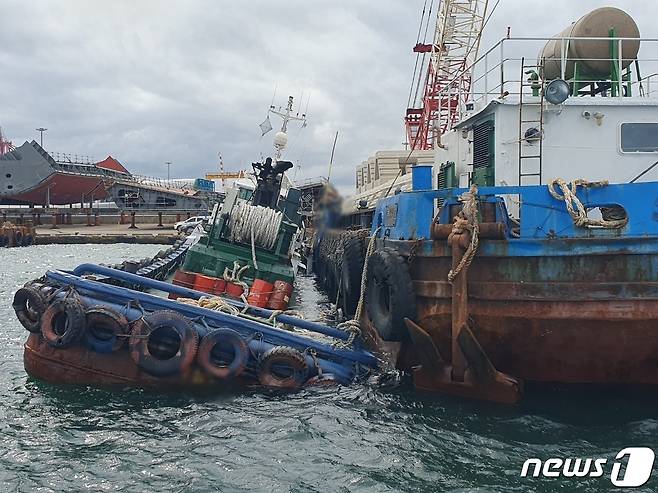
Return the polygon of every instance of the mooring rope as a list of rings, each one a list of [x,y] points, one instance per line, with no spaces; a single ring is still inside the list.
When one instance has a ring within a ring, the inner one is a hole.
[[[476,185],[472,185],[469,191],[464,193],[459,197],[459,201],[463,203],[462,210],[455,216],[451,236],[453,236],[453,241],[458,241],[453,235],[459,235],[466,231],[471,232],[471,240],[467,249],[459,263],[455,269],[451,269],[448,274],[448,281],[453,282],[456,277],[464,268],[468,268],[472,262],[477,250],[479,243],[479,227],[477,201],[478,190]]]
[[[573,220],[574,224],[578,227],[600,227],[610,229],[616,229],[624,227],[628,221],[627,217],[618,220],[592,219],[587,216],[587,210],[577,196],[577,188],[579,185],[585,188],[602,187],[609,185],[608,181],[590,182],[582,179],[574,180],[569,184],[562,178],[555,178],[548,186],[548,190],[552,197],[558,200],[564,201],[568,211]],[[562,195],[555,191],[555,185],[559,186]]]

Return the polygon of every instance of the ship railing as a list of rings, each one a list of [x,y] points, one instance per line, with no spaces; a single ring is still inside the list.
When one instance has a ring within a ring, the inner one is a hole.
[[[502,39],[459,72],[445,74],[445,82],[435,98],[438,104],[438,112],[443,115],[450,113],[449,121],[456,123],[473,111],[481,109],[491,102],[518,98],[523,90],[523,98],[533,95],[533,89],[543,87],[553,79],[560,78],[569,82],[572,96],[616,97],[621,102],[627,97],[655,98],[658,94],[658,38],[584,37],[511,37]],[[607,43],[615,57],[599,58],[578,58],[569,53],[572,42],[577,42],[582,46],[592,43]],[[540,56],[544,47],[550,41],[555,41],[560,49],[560,56],[549,60],[550,65],[559,68],[557,77],[543,78],[544,72]],[[586,67],[588,62],[602,62],[610,62],[610,74],[588,75]],[[640,41],[640,50],[637,58],[623,58],[625,43],[636,43]],[[537,77],[534,88],[532,82],[532,77]],[[586,93],[587,87],[592,87],[593,91]]]

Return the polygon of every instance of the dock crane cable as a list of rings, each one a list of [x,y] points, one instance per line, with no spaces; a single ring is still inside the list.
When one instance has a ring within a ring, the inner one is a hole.
[[[418,53],[416,57],[414,68],[408,99],[407,107],[411,107],[412,99],[412,93],[414,106],[417,101],[421,78],[425,63],[426,53]],[[431,0],[429,11],[426,18],[425,25],[425,29],[423,35],[423,44],[427,43],[426,42],[434,1],[435,0]],[[416,45],[420,44],[420,37],[426,12],[427,0],[425,0],[421,17],[419,24]],[[421,60],[420,69],[418,67],[419,60]],[[414,82],[415,84],[415,92],[414,89]]]

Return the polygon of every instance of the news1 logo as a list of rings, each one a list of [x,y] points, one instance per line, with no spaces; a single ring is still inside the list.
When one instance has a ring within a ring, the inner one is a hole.
[[[576,477],[590,477],[594,478],[604,476],[609,461],[604,458],[588,458],[584,459],[576,458],[550,458],[543,461],[537,458],[532,458],[525,461],[521,471],[521,477],[526,477],[531,473],[531,477],[547,477],[552,478],[563,477],[567,478]],[[610,481],[614,486],[622,488],[632,488],[644,485],[649,479],[652,473],[655,456],[653,449],[642,447],[629,447],[623,449],[617,454],[610,470]]]

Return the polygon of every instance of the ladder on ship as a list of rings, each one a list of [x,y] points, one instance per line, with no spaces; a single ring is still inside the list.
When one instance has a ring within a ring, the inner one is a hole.
[[[544,84],[539,75],[539,68],[535,65],[525,65],[525,58],[522,57],[519,98],[519,125],[518,148],[518,185],[536,185],[542,183],[542,162],[544,133],[543,129],[544,111]],[[523,93],[528,87],[532,92],[532,100],[525,99],[530,95]]]

